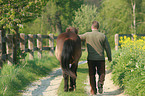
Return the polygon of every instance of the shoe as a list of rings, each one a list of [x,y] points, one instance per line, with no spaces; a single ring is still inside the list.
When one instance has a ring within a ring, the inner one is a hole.
[[[98,84],[98,89],[100,94],[104,93],[103,92],[103,84]]]

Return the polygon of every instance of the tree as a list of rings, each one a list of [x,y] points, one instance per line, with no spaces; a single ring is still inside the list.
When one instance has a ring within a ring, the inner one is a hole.
[[[0,25],[4,27],[2,28],[8,28],[13,32],[15,32],[11,29],[14,29],[15,26],[19,26],[17,25],[20,24],[31,21],[37,18],[40,14],[42,10],[42,8],[45,4],[47,0],[42,0],[36,1],[38,0],[33,1],[25,0],[1,0],[0,3],[1,7],[0,5],[0,9],[2,9],[0,13],[1,13],[0,20]]]
[[[75,12],[75,16],[76,14],[74,21],[72,22],[73,26],[80,28],[79,29],[79,34],[86,33],[84,32],[91,31],[91,27],[92,21],[97,20],[97,8],[96,8],[94,4],[94,6],[90,5],[86,5],[84,4],[80,7],[82,8],[77,9],[79,10]]]
[[[136,34],[145,33],[145,23],[144,25],[145,19],[145,10],[144,12],[145,7],[144,4],[145,4],[144,0],[104,0],[104,1],[101,6],[101,9],[99,11],[98,17],[97,17],[101,24],[101,28],[100,26],[101,31],[105,31],[105,33],[108,37],[110,43],[111,41],[111,46],[114,47],[114,36],[116,33],[123,34]]]
[[[90,5],[96,5],[96,7],[99,7],[101,3],[102,0],[84,0],[84,3]]]
[[[39,25],[38,24],[38,22],[37,23],[37,25],[34,21],[32,25],[33,26],[37,26],[37,27],[32,28],[34,27],[29,26],[30,29],[34,29],[34,28],[40,30],[40,26],[39,26],[40,25],[43,25],[41,29],[45,29],[46,30],[42,30],[43,32],[41,33],[45,33],[48,34],[45,32],[51,32],[59,34],[65,31],[66,27],[68,27],[74,19],[75,14],[75,10],[76,10],[80,7],[83,2],[83,0],[49,0],[49,1],[44,9],[44,10],[41,16],[43,17],[37,18],[41,20],[35,20],[37,21],[39,21]],[[37,31],[37,33],[40,32],[41,32],[41,31]]]
[[[19,42],[18,44],[19,38],[18,39],[19,35],[18,29],[19,31],[19,25],[25,22],[28,22],[33,20],[37,18],[40,14],[42,10],[42,7],[46,4],[47,0],[37,0],[39,1],[35,0],[33,1],[27,0],[0,0],[0,10],[1,8],[0,15],[1,13],[0,18],[0,29],[4,31],[1,31],[4,33],[5,31],[4,30],[8,29],[9,31],[9,33],[13,33],[14,35],[14,60],[15,64],[17,60],[16,56],[18,47]]]

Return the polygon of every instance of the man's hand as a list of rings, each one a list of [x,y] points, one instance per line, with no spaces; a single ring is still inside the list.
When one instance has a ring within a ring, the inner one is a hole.
[[[109,64],[111,62],[109,59]]]

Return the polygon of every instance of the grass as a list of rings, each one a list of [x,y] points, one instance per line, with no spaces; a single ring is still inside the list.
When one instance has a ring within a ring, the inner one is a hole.
[[[36,80],[40,79],[42,77],[47,76],[49,72],[53,70],[55,68],[60,67],[60,65],[58,61],[55,57],[56,56],[48,56],[48,53],[46,52],[44,53],[43,51],[43,55],[42,59],[38,59],[36,53],[34,55],[34,60],[29,60],[27,55],[26,57],[26,60],[18,65],[13,65],[11,66],[5,63],[0,71],[0,96],[21,96],[22,91],[27,87],[27,85]],[[79,93],[79,96],[85,96],[86,93],[84,89],[85,84],[84,83],[86,79],[86,77],[88,73],[87,69],[87,64],[82,64],[84,65],[80,65],[78,69],[78,76],[77,85],[77,89],[75,93]],[[86,58],[87,52],[83,52],[83,54],[80,60],[82,61],[87,59]],[[69,93],[72,94],[74,96],[74,94],[73,93]],[[61,86],[63,85],[62,83]],[[61,90],[60,92],[62,92]]]
[[[79,65],[77,72],[76,88],[76,91],[74,92],[64,92],[63,87],[64,89],[63,85],[64,87],[64,81],[63,79],[58,90],[58,96],[88,96],[85,90],[85,86],[87,86],[83,83],[88,82],[86,80],[88,73],[88,68],[87,64],[83,64]]]
[[[76,91],[74,92],[64,92],[64,81],[63,79],[59,87],[58,92],[58,96],[88,96],[88,95],[85,90],[85,86],[87,86],[83,83],[87,82],[86,79],[87,81],[88,69],[88,65],[86,64],[82,64],[78,66],[77,74],[76,85]],[[81,59],[80,57],[80,61],[84,61],[87,60],[87,53],[85,50],[82,54]]]
[[[53,68],[60,67],[58,60],[53,56],[53,57],[48,56],[48,53],[44,53],[42,59],[37,59],[39,58],[35,57],[34,60],[27,60],[27,58],[26,57],[26,61],[16,66],[17,65],[13,65],[11,66],[7,64],[4,64],[3,68],[0,71],[0,96],[20,96],[21,91],[19,90],[25,90],[25,87],[29,84],[35,80],[40,79],[40,78],[45,76],[48,75],[48,74]]]
[[[87,55],[88,55],[87,51],[82,51],[82,55],[79,61],[83,61],[87,60]]]

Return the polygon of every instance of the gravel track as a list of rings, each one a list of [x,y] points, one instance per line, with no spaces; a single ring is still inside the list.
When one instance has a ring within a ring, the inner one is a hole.
[[[111,79],[111,75],[112,75],[110,71],[106,71],[105,80],[103,88],[103,94],[96,93],[98,94],[93,96],[126,96],[128,95],[124,95],[124,94],[123,90],[119,88],[119,87],[114,85],[112,80]],[[86,89],[88,96],[90,95],[90,91],[89,78],[88,79],[86,83],[85,82],[86,86],[85,89]],[[98,75],[95,76],[98,78]]]
[[[58,69],[56,69],[52,72],[46,77],[42,78],[41,79],[36,81],[29,85],[23,94],[23,96],[57,96],[57,89],[58,89],[60,84],[63,77],[62,76],[62,72],[60,68]],[[106,70],[106,75],[104,85],[104,92],[103,94],[99,94],[99,93],[95,96],[125,96],[121,89],[117,86],[114,85],[111,79],[111,72],[107,71]],[[88,78],[86,83],[85,81],[86,86],[85,88],[87,92],[88,96],[90,95],[90,91],[89,80]],[[81,64],[86,63],[86,61],[85,61],[81,62],[78,63]]]

